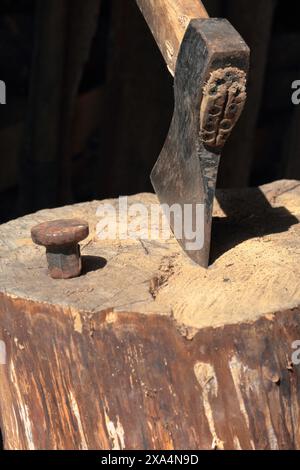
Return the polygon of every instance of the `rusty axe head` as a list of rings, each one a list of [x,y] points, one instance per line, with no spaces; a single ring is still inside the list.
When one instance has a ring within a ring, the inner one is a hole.
[[[204,267],[208,267],[209,262],[213,205],[220,157],[224,145],[241,114],[246,98],[246,79],[249,63],[249,49],[241,37],[226,19],[197,19],[190,22],[181,45],[177,60],[174,85],[175,91],[175,106],[173,118],[166,142],[151,175],[152,183],[175,236],[180,244],[193,261]]]

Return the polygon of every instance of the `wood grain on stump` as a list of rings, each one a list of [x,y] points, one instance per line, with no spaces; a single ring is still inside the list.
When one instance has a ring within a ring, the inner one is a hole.
[[[300,367],[292,363],[293,343],[300,338],[300,182],[282,181],[256,189],[220,192],[215,207],[214,237],[211,268],[205,270],[194,264],[183,253],[175,240],[99,240],[96,234],[97,209],[106,202],[117,205],[117,201],[94,202],[39,212],[0,226],[0,343],[6,347],[6,364],[0,365],[0,423],[5,449],[300,449]],[[30,238],[30,229],[37,224],[50,219],[83,218],[90,223],[90,236],[81,244],[85,274],[78,279],[54,280],[47,275],[45,248],[34,245]],[[154,195],[143,194],[129,198],[129,203],[157,203]]]

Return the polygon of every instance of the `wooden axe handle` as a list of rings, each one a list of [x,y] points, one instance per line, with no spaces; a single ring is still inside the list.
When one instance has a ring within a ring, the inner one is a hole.
[[[191,20],[197,18],[208,18],[209,16],[204,6],[200,0],[136,0],[137,3],[162,53],[171,74],[174,76],[177,58],[184,35]]]

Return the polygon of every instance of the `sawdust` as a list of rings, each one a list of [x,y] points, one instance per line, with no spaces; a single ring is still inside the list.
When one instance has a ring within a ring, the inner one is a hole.
[[[150,280],[149,292],[155,301],[159,292],[162,288],[167,286],[169,280],[175,273],[175,265],[174,265],[177,255],[174,255],[170,257],[164,257],[160,266],[158,274]]]

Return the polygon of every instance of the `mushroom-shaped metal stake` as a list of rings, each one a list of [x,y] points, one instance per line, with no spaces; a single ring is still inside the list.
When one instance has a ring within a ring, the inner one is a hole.
[[[46,222],[36,226],[31,230],[31,234],[33,242],[46,247],[46,253],[49,271],[52,278],[57,279],[68,279],[80,276],[82,269],[82,265],[80,251],[79,242],[85,239],[89,234],[89,228],[88,223],[82,220],[74,219],[65,219]]]

